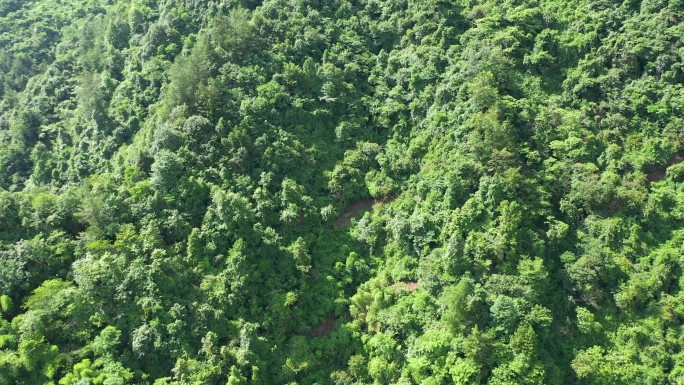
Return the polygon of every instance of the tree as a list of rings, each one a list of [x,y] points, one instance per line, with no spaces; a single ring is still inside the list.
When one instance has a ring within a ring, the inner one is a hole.
[[[472,324],[472,314],[474,289],[472,280],[463,277],[456,285],[445,290],[444,299],[446,308],[442,317],[447,323],[453,332],[457,333],[465,330],[468,326]]]
[[[160,150],[155,156],[155,160],[151,168],[150,182],[151,186],[164,194],[168,194],[172,192],[178,184],[183,172],[183,163],[179,156],[167,150]]]
[[[210,34],[212,41],[216,43],[218,53],[224,60],[239,64],[245,64],[248,59],[254,58],[261,44],[261,38],[255,25],[251,18],[250,12],[244,8],[240,7],[231,10],[227,16],[221,15],[211,21]]]

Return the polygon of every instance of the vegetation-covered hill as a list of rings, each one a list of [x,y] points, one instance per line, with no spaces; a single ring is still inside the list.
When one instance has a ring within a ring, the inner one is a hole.
[[[170,384],[488,384],[615,384],[684,385],[684,128],[684,0],[341,0],[319,1],[297,0],[0,0],[0,385]]]

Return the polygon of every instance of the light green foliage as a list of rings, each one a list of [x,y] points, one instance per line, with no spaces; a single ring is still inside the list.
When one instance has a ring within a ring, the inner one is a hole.
[[[473,307],[473,299],[474,290],[472,280],[463,277],[457,285],[446,290],[444,299],[445,303],[445,310],[443,314],[443,318],[448,324],[450,328],[456,332],[464,330],[468,325],[473,323],[473,314],[471,310]]]
[[[682,285],[684,230],[684,59],[682,51],[683,1],[392,0],[327,1],[187,0],[0,0],[0,385],[88,384],[340,384],[684,384],[684,292]]]

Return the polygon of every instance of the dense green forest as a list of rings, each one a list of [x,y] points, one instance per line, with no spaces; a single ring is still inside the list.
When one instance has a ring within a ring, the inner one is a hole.
[[[361,384],[488,384],[684,385],[684,17],[684,0],[0,0],[0,385]]]

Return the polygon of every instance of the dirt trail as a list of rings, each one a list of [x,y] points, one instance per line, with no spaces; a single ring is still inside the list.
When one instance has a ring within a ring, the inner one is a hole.
[[[350,206],[348,208],[344,213],[340,215],[334,223],[335,226],[340,227],[348,225],[354,217],[373,208],[376,203],[381,203],[390,202],[396,198],[396,195],[391,195],[381,199],[365,199],[358,201]],[[306,336],[314,338],[312,337],[327,336],[338,327],[338,319],[334,313],[330,313],[322,323],[310,329]],[[418,284],[414,282],[404,283],[405,287],[404,290],[414,291],[418,286]]]
[[[337,328],[337,319],[335,315],[331,313],[326,318],[322,323],[312,328],[307,334],[310,337],[328,336],[330,333]]]
[[[374,199],[367,199],[356,202],[352,205],[342,214],[337,219],[334,224],[339,227],[345,226],[350,223],[351,219],[357,215],[371,209],[373,205],[381,201]]]
[[[684,151],[680,151],[680,152],[672,156],[666,165],[658,168],[652,171],[647,174],[647,180],[650,182],[656,182],[661,180],[665,178],[667,169],[668,168],[673,165],[680,163],[684,160]]]
[[[348,208],[344,213],[343,212],[333,224],[338,227],[342,227],[348,225],[355,216],[364,212],[369,211],[377,203],[387,203],[392,201],[396,199],[396,195],[390,195],[386,197],[381,199],[366,199],[358,201],[350,206]]]
[[[391,286],[394,290],[396,292],[406,291],[411,292],[416,290],[420,288],[420,284],[418,282],[412,281],[403,281],[401,282],[395,283],[395,284]]]

